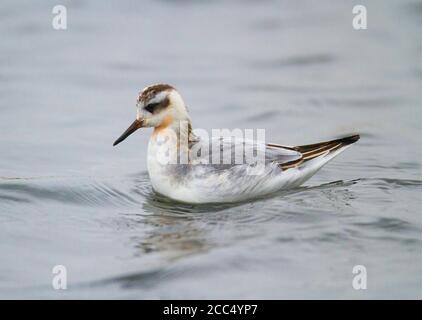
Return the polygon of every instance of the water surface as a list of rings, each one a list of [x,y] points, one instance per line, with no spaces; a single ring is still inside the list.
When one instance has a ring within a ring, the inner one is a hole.
[[[51,27],[53,1],[33,2],[2,1],[0,5],[0,240],[0,298],[273,298],[422,298],[421,138],[422,72],[422,7],[418,1],[361,1],[368,9],[368,30],[357,31],[352,28],[352,1],[183,1],[116,2],[62,1],[68,11],[68,30],[59,32]],[[154,193],[149,182],[145,161],[150,130],[140,131],[114,149],[111,144],[134,119],[136,94],[145,86],[157,82],[169,82],[180,90],[190,109],[195,128],[265,128],[267,141],[293,145],[316,142],[350,132],[361,132],[362,140],[325,167],[303,187],[254,201],[236,204],[192,205],[175,203]],[[68,275],[68,290],[60,291],[52,289],[52,267],[64,264]],[[368,289],[357,291],[352,288],[352,267],[364,264],[368,274]]]

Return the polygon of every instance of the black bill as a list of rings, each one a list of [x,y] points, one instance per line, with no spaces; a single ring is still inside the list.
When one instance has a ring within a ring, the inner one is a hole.
[[[142,121],[140,120],[135,120],[127,129],[113,144],[113,146],[117,145],[118,144],[124,140],[130,135],[138,129],[142,127]]]

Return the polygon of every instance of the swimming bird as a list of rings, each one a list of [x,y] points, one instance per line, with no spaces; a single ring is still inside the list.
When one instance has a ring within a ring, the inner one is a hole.
[[[306,145],[288,146],[239,137],[228,136],[205,138],[194,133],[187,107],[181,96],[173,86],[166,84],[157,84],[144,88],[140,93],[137,100],[137,118],[120,137],[114,142],[113,146],[117,145],[138,129],[152,126],[154,129],[148,145],[147,166],[153,189],[160,194],[181,202],[198,203],[237,202],[257,198],[281,190],[297,187],[306,181],[328,162],[358,140],[360,136],[356,134],[333,140]],[[253,156],[259,153],[261,157]]]

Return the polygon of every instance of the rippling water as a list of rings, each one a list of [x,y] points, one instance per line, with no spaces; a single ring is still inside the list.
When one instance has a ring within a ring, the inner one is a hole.
[[[418,1],[361,1],[368,9],[368,30],[358,32],[352,28],[352,1],[242,1],[204,1],[88,2],[64,1],[68,11],[68,30],[58,32],[51,27],[53,1],[31,2],[2,1],[0,5],[0,153],[0,298],[412,298],[422,298],[422,197],[421,152],[422,6]],[[253,201],[228,205],[190,205],[175,203],[154,193],[150,185],[145,162],[149,131],[139,132],[116,149],[110,145],[135,116],[134,104],[139,89],[154,82],[169,82],[177,87],[188,103],[196,128],[265,128],[267,141],[289,144],[312,143],[353,131],[362,133],[362,139],[319,172],[306,186]],[[51,287],[54,265],[67,266],[68,290],[58,292]],[[352,267],[359,264],[367,267],[368,289],[357,291],[352,288]]]

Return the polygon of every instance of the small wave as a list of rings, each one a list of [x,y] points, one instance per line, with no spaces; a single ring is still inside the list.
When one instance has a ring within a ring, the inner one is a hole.
[[[151,270],[117,276],[95,282],[90,283],[84,286],[94,287],[98,286],[100,287],[109,285],[118,284],[124,288],[128,288],[137,287],[138,289],[145,288],[150,288],[154,286],[158,282],[167,276],[168,276],[164,269],[156,269],[155,270]]]
[[[150,184],[146,174],[141,174],[134,177],[116,178],[74,178],[70,177],[54,178],[2,178],[0,181],[0,198],[4,200],[3,202],[22,203],[29,203],[54,202],[85,206],[102,206],[106,205],[119,206],[130,206],[142,203],[142,197],[146,196],[151,190]]]
[[[376,96],[375,97],[373,93],[371,96],[363,97],[333,97],[325,98],[324,101],[325,105],[339,107],[368,108],[366,107],[376,108],[376,107],[385,109],[387,107],[394,107],[400,104],[404,104],[405,98],[401,96],[393,95],[388,95]]]
[[[362,179],[357,179],[357,181],[368,184],[371,184],[376,186],[383,187],[387,186],[389,188],[403,188],[401,187],[407,188],[411,187],[411,188],[415,187],[417,188],[422,187],[422,180],[407,179],[389,178],[360,178]]]
[[[290,57],[274,59],[273,60],[257,61],[251,63],[251,66],[255,67],[259,69],[264,68],[272,68],[279,67],[277,68],[290,67],[306,67],[312,65],[323,65],[331,63],[335,61],[335,57],[332,55],[327,53],[325,54],[318,54],[304,55],[300,56],[300,55]]]
[[[359,227],[374,228],[381,229],[389,231],[408,231],[416,229],[412,226],[412,224],[406,221],[397,218],[379,217],[372,221],[368,222],[357,222],[353,223],[354,225]]]

